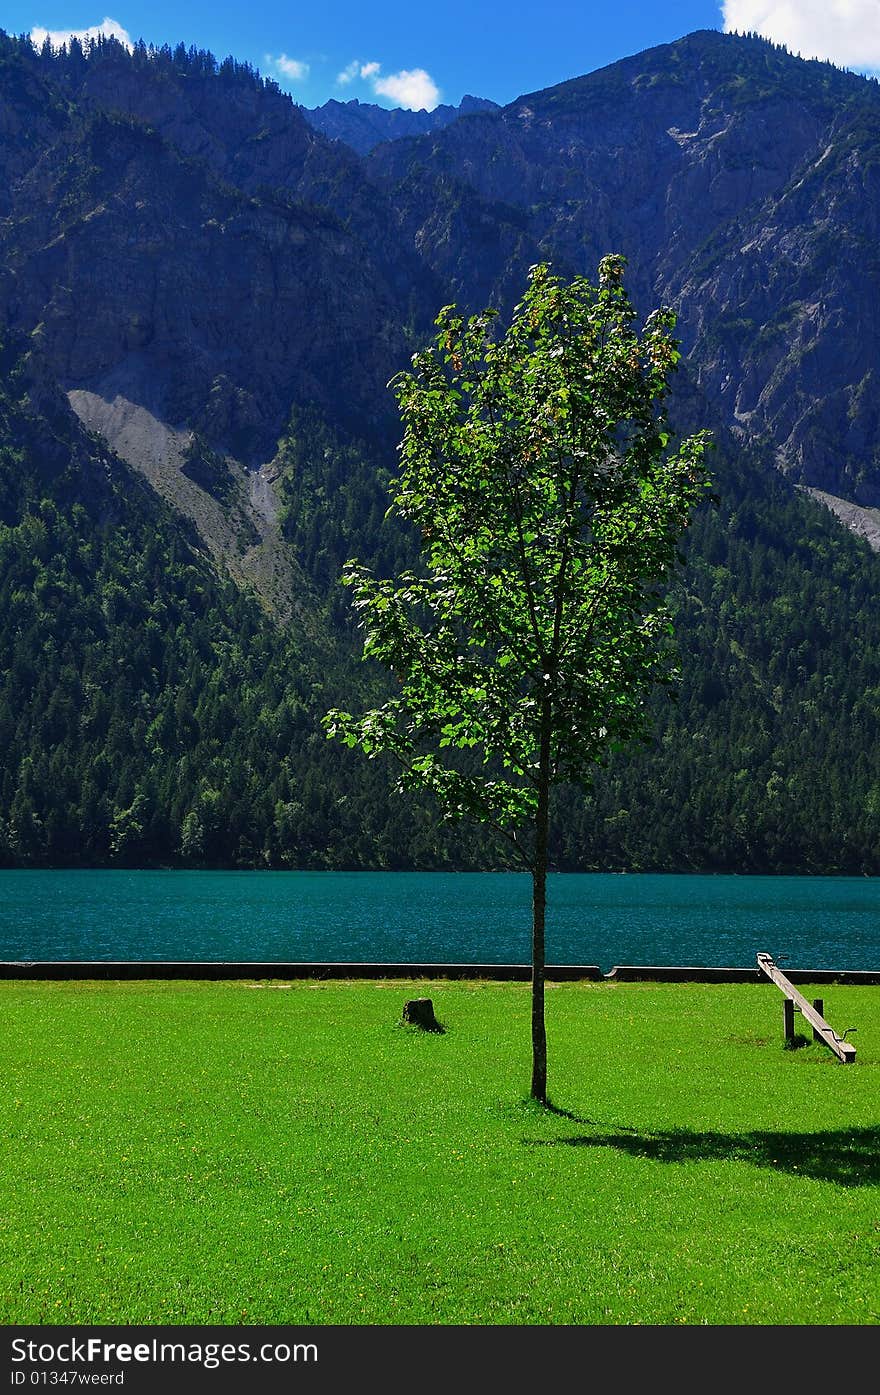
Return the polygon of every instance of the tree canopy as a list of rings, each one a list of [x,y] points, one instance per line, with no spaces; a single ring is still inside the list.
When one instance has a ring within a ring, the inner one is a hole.
[[[387,751],[399,762],[401,786],[430,788],[447,817],[472,816],[511,839],[533,878],[533,1096],[546,1098],[546,1063],[543,1030],[544,921],[550,788],[561,781],[588,783],[609,752],[649,736],[651,693],[677,678],[677,660],[664,589],[680,559],[679,539],[709,482],[701,460],[709,438],[701,432],[671,448],[665,408],[669,376],[679,358],[671,310],[655,310],[639,335],[623,282],[624,258],[609,255],[600,263],[597,287],[581,276],[566,284],[544,263],[532,268],[525,293],[502,336],[490,311],[466,319],[449,305],[437,316],[437,340],[392,381],[404,426],[399,477],[392,484],[392,509],[421,534],[424,568],[383,580],[355,561],[344,569],[365,636],[364,655],[391,668],[400,688],[387,702],[358,717],[336,708],[324,718],[328,732],[372,757]]]

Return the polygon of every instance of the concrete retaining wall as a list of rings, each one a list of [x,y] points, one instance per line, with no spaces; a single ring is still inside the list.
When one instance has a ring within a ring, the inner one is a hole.
[[[372,979],[431,979],[509,981],[529,981],[532,969],[526,964],[425,964],[256,962],[120,961],[0,961],[0,979],[37,980],[226,980],[296,979],[325,980]],[[546,971],[547,981],[736,983],[765,981],[757,968],[629,965],[615,966],[605,975],[596,965],[550,965]],[[791,983],[880,984],[880,971],[832,970],[796,970],[784,968]]]

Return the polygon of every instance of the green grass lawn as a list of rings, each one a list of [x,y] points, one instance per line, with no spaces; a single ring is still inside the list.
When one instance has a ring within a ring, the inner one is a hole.
[[[250,985],[234,983],[11,983],[1,983],[0,1322],[17,1323],[330,1324],[873,1324],[880,1316],[880,989],[826,986],[802,992],[824,997],[826,1016],[838,1031],[856,1025],[857,1063],[843,1067],[823,1045],[782,1049],[782,996],[773,985],[575,984],[548,987],[550,1089],[557,1114],[529,1105],[528,985],[431,983]],[[398,1025],[406,997],[430,995],[447,1034],[429,1035]]]

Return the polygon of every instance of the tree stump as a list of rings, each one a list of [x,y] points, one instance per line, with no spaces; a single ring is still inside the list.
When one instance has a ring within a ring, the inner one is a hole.
[[[405,1002],[403,1010],[403,1023],[414,1025],[425,1031],[441,1033],[445,1030],[435,1017],[432,1000],[428,998],[418,998]]]

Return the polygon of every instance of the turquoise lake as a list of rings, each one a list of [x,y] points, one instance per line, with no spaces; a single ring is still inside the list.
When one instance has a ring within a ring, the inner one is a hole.
[[[516,873],[402,873],[125,871],[0,871],[0,960],[267,960],[272,961],[525,963],[530,957],[530,878]],[[548,880],[548,963],[598,964],[605,973],[617,963],[753,967],[758,950],[788,957],[788,968],[880,969],[880,879],[639,874],[553,874]]]

